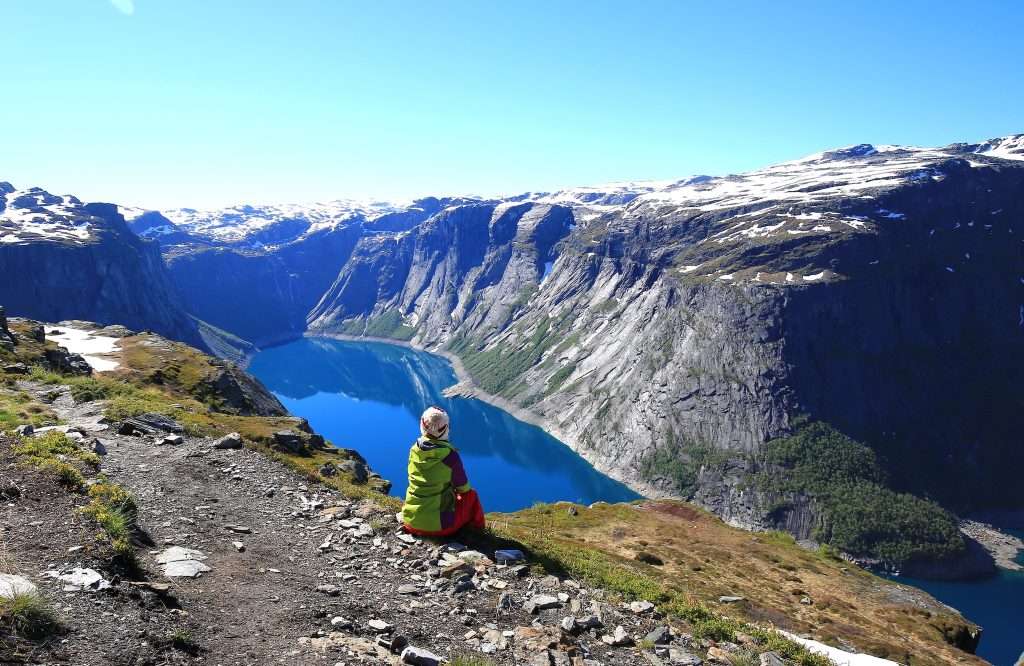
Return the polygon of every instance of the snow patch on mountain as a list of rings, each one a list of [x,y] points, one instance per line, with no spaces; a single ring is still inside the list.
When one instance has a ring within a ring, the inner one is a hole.
[[[21,190],[16,189],[8,183],[0,183],[0,244],[20,244],[43,241],[56,242],[85,243],[91,236],[90,215],[83,210],[81,201],[70,195],[60,196],[51,194],[37,187]]]

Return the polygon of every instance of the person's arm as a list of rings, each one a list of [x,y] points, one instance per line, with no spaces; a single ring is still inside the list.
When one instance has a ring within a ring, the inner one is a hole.
[[[467,493],[471,488],[463,464],[459,455],[454,449],[443,459],[443,463],[447,465],[451,470],[451,483],[457,493]]]

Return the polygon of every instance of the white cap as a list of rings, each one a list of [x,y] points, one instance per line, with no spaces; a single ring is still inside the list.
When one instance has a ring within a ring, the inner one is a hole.
[[[447,413],[434,405],[425,410],[421,417],[420,425],[422,434],[428,437],[435,439],[443,438],[448,434],[449,426],[449,418]]]

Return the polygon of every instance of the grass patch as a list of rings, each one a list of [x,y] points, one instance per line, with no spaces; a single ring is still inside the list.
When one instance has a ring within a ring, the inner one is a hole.
[[[89,488],[90,503],[81,511],[98,523],[110,541],[115,554],[129,561],[134,561],[134,549],[130,540],[137,524],[138,509],[133,497],[123,488],[102,478]]]
[[[58,482],[73,490],[81,490],[86,483],[80,468],[75,463],[95,469],[99,466],[100,461],[97,455],[79,447],[63,433],[56,431],[50,431],[39,437],[30,437],[17,439],[12,447],[15,454],[21,458],[22,462],[54,476]]]
[[[185,629],[178,628],[171,632],[167,638],[167,644],[177,650],[194,656],[200,652],[200,648],[191,632]]]
[[[49,424],[55,424],[58,420],[48,407],[37,402],[26,392],[15,390],[0,391],[0,432],[13,430],[17,426],[23,424],[30,424],[37,427]]]
[[[693,599],[663,576],[652,575],[633,566],[628,560],[585,545],[564,535],[569,528],[584,531],[602,526],[614,521],[629,521],[636,509],[631,505],[623,504],[602,506],[598,509],[580,509],[576,515],[570,515],[563,505],[538,504],[533,507],[510,516],[510,521],[492,520],[492,532],[498,539],[510,539],[522,545],[552,573],[566,573],[617,594],[628,600],[646,600],[656,604],[663,613],[688,622],[695,637],[718,641],[734,640],[737,632],[747,633],[801,666],[829,666],[830,662],[823,657],[809,653],[805,648],[785,639],[772,631],[762,629],[732,618],[721,616]]]
[[[10,598],[0,598],[0,626],[4,627],[12,634],[19,637],[32,640],[39,640],[55,633],[59,626],[56,616],[49,607],[45,600],[36,592],[21,592]]]

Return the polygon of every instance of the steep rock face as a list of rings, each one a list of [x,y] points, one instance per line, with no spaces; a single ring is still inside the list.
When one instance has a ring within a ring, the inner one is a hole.
[[[374,318],[393,312],[401,316],[391,324],[395,333],[401,329],[418,330],[421,342],[440,343],[460,328],[500,330],[509,322],[511,313],[527,295],[526,291],[541,278],[545,261],[552,255],[554,245],[570,231],[571,211],[565,207],[524,203],[520,204],[477,204],[448,209],[408,232],[394,235],[378,235],[364,238],[331,287],[309,316],[310,330],[361,332],[360,322],[372,331]]]
[[[160,243],[174,284],[181,292],[189,310],[204,321],[260,346],[303,334],[308,314],[331,286],[361,239],[409,230],[431,216],[465,200],[431,197],[400,205],[377,202],[340,201],[310,206],[242,206],[216,211],[177,210],[166,212],[127,210],[133,230]]]
[[[11,314],[49,321],[87,319],[107,324],[122,324],[133,328],[148,329],[205,348],[194,321],[187,315],[168,277],[156,245],[142,240],[130,231],[114,205],[106,204],[83,204],[73,197],[59,197],[38,189],[19,191],[7,186],[0,189],[0,296]]]
[[[299,335],[305,330],[305,318],[335,277],[340,267],[348,257],[361,233],[358,227],[347,227],[318,233],[270,252],[244,250],[220,246],[204,247],[186,252],[173,247],[166,254],[168,270],[190,311],[201,319],[257,344],[261,344]]]
[[[894,486],[930,496],[960,510],[1013,504],[1011,472],[1024,462],[1012,433],[1021,431],[1021,392],[1012,379],[1024,373],[1023,211],[1024,166],[985,147],[1004,142],[932,150],[855,146],[737,177],[689,179],[618,202],[589,196],[541,243],[529,216],[549,221],[565,208],[537,202],[463,207],[440,214],[407,233],[364,239],[309,319],[311,331],[390,334],[431,348],[455,351],[479,385],[542,416],[549,429],[607,473],[649,493],[689,495],[739,525],[784,527],[809,536],[818,520],[812,501],[796,497],[789,513],[771,515],[776,498],[751,487],[747,478],[762,467],[764,442],[786,434],[798,413],[824,421],[871,445],[885,462]],[[670,475],[660,463],[670,458],[681,463]]]

